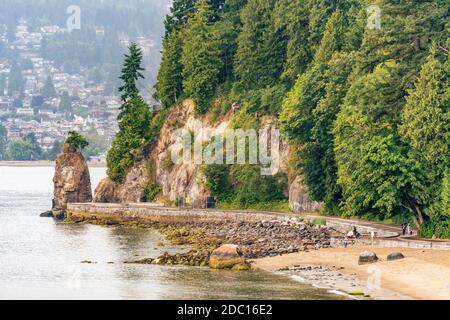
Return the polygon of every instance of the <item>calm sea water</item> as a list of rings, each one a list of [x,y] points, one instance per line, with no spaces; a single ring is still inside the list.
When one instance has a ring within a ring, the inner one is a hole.
[[[40,218],[39,214],[51,206],[53,168],[39,167],[0,167],[0,299],[335,299],[339,297],[325,291],[299,283],[286,276],[257,271],[246,272],[216,271],[204,268],[135,265],[123,264],[124,261],[157,256],[163,252],[182,252],[188,248],[173,246],[164,241],[158,233],[147,230],[137,230],[121,228],[109,228],[87,225],[66,225],[47,218]],[[91,177],[94,187],[105,174],[105,170],[101,168],[91,168]],[[91,264],[79,263],[86,260],[96,262]]]

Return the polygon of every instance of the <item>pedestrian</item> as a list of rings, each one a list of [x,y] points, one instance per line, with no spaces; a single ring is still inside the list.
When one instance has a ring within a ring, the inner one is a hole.
[[[401,226],[402,228],[402,233],[404,237],[406,234],[407,223],[403,223]]]
[[[412,232],[410,224],[408,222],[406,229],[406,233],[411,236],[412,234]]]

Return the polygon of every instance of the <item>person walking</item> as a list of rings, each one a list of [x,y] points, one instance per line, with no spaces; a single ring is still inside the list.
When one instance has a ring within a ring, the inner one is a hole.
[[[403,223],[401,226],[402,228],[402,233],[404,237],[406,234],[407,223]]]

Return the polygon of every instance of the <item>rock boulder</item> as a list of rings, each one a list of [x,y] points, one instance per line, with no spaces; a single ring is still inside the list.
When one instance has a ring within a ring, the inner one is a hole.
[[[400,260],[405,258],[405,257],[402,253],[398,252],[394,252],[396,253],[392,253],[388,255],[387,260],[390,261]]]
[[[358,261],[359,265],[369,264],[377,262],[379,260],[377,256],[374,252],[365,251],[360,254],[359,259]]]
[[[245,260],[242,254],[238,249],[238,246],[229,244],[226,244],[214,250],[211,254],[209,261],[209,266],[213,269],[231,269],[237,265],[248,265]]]
[[[318,202],[311,200],[306,187],[301,176],[298,176],[291,185],[289,191],[289,202],[290,208],[293,212],[297,213],[312,212],[316,212],[322,210],[322,204]]]
[[[62,149],[62,153],[58,155],[55,166],[54,185],[54,191],[53,210],[67,209],[67,203],[83,203],[92,201],[92,196],[90,176],[87,164],[82,154],[72,149],[69,144],[65,144]]]

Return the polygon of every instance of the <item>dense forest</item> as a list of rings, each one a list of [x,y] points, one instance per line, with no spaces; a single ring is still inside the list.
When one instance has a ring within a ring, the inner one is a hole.
[[[231,122],[235,127],[256,128],[259,124],[256,113],[276,118],[294,155],[288,175],[302,175],[314,200],[324,202],[324,213],[345,216],[358,216],[371,219],[399,222],[413,221],[424,236],[450,237],[450,163],[449,155],[450,133],[450,64],[449,60],[450,36],[449,2],[445,0],[425,1],[279,0],[174,0],[171,12],[166,19],[162,62],[158,76],[155,96],[168,108],[185,98],[193,98],[199,115],[209,113],[220,119],[236,101],[242,106]],[[205,167],[208,188],[219,201],[247,207],[260,203],[284,199],[288,176],[262,177],[253,166],[215,166]],[[118,181],[124,177],[110,172],[110,177]],[[135,60],[132,55],[127,58],[127,66]],[[124,107],[131,99],[124,99]]]

